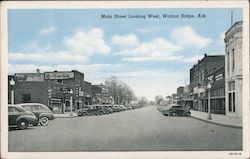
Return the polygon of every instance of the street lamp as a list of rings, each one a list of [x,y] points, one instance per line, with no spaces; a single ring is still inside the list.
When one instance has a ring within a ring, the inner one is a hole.
[[[14,105],[14,88],[15,82],[12,78],[10,81],[11,89],[11,104]]]
[[[207,86],[208,90],[208,115],[207,119],[210,120],[212,120],[211,115],[211,110],[210,97],[210,92],[211,86],[210,81]]]
[[[70,94],[70,116],[73,116],[72,108],[73,106],[73,96],[72,98],[73,94],[73,90],[71,88],[69,92]]]
[[[48,91],[48,95],[49,99],[48,101],[48,105],[51,109],[51,100],[52,90],[50,88]]]

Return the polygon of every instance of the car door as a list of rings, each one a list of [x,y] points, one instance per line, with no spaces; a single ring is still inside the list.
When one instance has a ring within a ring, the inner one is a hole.
[[[182,107],[178,107],[177,109],[177,113],[179,116],[183,116],[183,114],[184,112]]]
[[[31,106],[32,108],[32,113],[34,113],[37,118],[38,119],[39,119],[40,111],[39,105],[33,105]]]
[[[16,120],[18,116],[18,112],[20,112],[14,107],[8,107],[8,119],[9,125],[16,125],[16,123],[17,125]]]

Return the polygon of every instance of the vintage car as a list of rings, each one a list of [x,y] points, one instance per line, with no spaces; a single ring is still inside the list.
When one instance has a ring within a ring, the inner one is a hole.
[[[172,105],[168,105],[166,108],[161,111],[163,115],[168,116],[190,116],[191,114],[191,112],[187,109],[184,108],[179,105],[175,104],[170,104]]]
[[[16,126],[20,129],[22,130],[27,128],[29,125],[30,124],[34,125],[35,124],[39,121],[38,120],[34,114],[26,110],[20,106],[13,105],[9,105],[8,108],[8,125],[11,126]]]
[[[39,123],[43,126],[44,126],[48,125],[49,121],[49,120],[53,120],[55,119],[54,115],[50,109],[45,105],[40,103],[20,103],[22,104],[17,104],[17,105],[22,107],[28,111],[29,111],[33,113],[34,113],[38,120],[38,121],[34,126],[38,125]]]

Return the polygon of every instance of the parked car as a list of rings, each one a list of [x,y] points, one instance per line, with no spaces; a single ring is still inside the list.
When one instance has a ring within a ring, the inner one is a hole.
[[[89,108],[84,108],[80,109],[77,113],[78,116],[84,116],[89,114],[88,111]]]
[[[168,116],[190,116],[191,114],[191,112],[187,109],[184,108],[179,105],[175,104],[170,104],[172,105],[167,106],[165,110],[164,108],[162,111],[163,115]]]
[[[34,126],[38,125],[39,123],[43,126],[44,126],[48,125],[49,121],[49,120],[53,120],[55,119],[54,115],[50,109],[45,105],[40,103],[23,103],[19,104],[16,104],[33,113],[34,113],[38,120],[38,121]]]
[[[100,105],[90,105],[87,111],[88,114],[91,115],[99,115],[106,114],[106,110],[104,109],[105,108]]]
[[[108,113],[113,113],[114,112],[114,108],[113,110],[112,105],[105,105],[105,106],[106,113],[110,114]]]
[[[8,125],[11,126],[16,126],[16,124],[18,128],[22,130],[27,128],[29,125],[30,124],[34,125],[35,124],[39,121],[38,120],[34,114],[26,110],[20,106],[13,105],[9,105],[8,108]]]

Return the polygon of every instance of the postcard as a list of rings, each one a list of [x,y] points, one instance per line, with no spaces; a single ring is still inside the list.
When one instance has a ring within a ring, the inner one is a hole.
[[[1,3],[1,157],[6,158],[249,158],[249,56],[249,2],[245,1],[154,1],[46,1],[24,2],[10,1]]]

